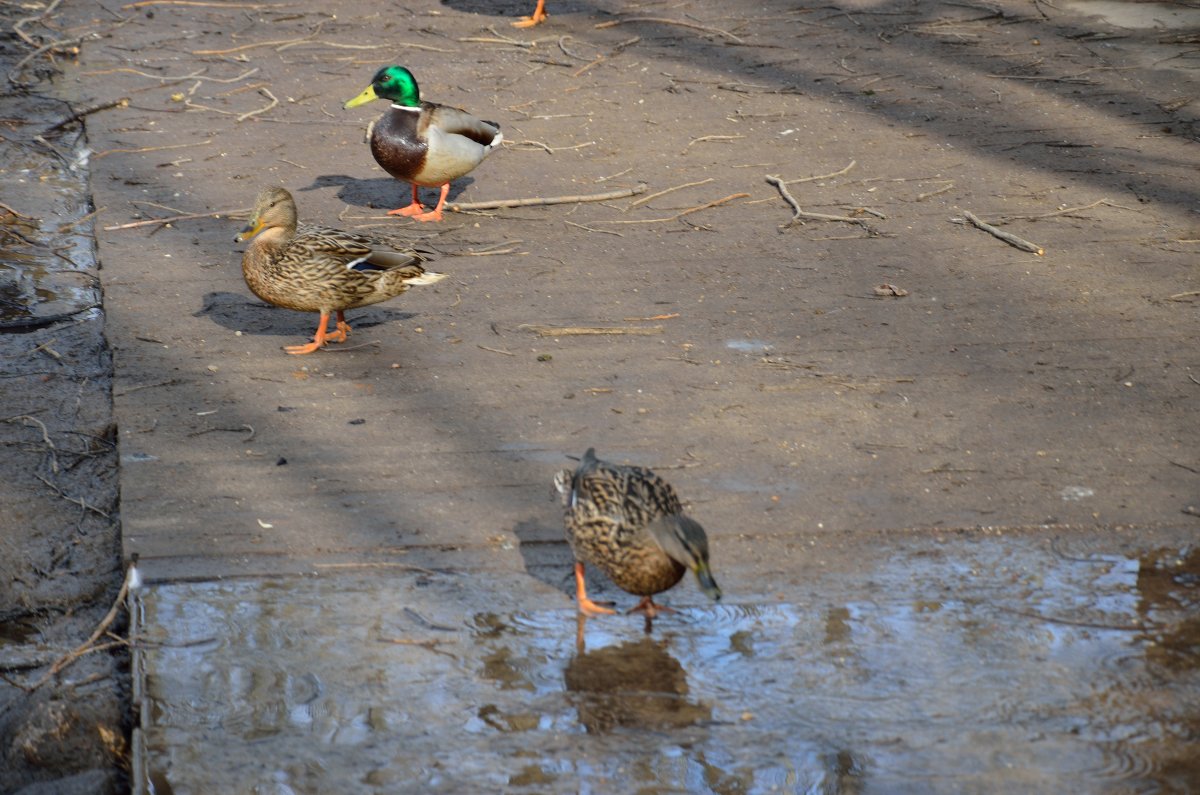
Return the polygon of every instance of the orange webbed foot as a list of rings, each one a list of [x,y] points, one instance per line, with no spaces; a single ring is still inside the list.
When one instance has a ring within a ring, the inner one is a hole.
[[[578,601],[578,608],[579,612],[589,616],[607,615],[616,614],[615,610],[605,606],[604,604],[595,602],[586,597],[582,600]]]
[[[439,222],[443,220],[443,215],[440,209],[436,209],[431,211],[411,216],[415,221],[422,222]]]
[[[578,610],[585,615],[593,616],[611,614],[615,614],[615,610],[594,601],[587,597],[584,565],[577,561],[574,567],[574,573],[576,581]]]
[[[319,323],[312,342],[304,345],[285,346],[284,350],[289,354],[294,355],[302,355],[309,354],[323,347],[327,339],[333,338],[327,332],[328,321],[330,317],[328,312],[321,312]],[[341,319],[339,314],[339,322]]]
[[[315,341],[305,345],[285,346],[284,350],[291,355],[303,355],[312,353],[323,347],[324,341],[320,342]]]
[[[336,323],[335,330],[327,332],[326,337],[327,341],[339,343],[345,342],[350,333],[351,329],[350,325],[342,319]]]
[[[546,20],[549,16],[544,12],[545,0],[538,0],[537,5],[532,15],[528,17],[523,17],[521,20],[511,23],[513,27],[524,28],[535,26]]]
[[[418,216],[425,213],[425,207],[417,201],[405,207],[392,210],[387,213],[390,216],[403,216],[407,217]]]

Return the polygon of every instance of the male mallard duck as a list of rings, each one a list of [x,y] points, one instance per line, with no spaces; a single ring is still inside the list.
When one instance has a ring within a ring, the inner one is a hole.
[[[596,459],[594,448],[587,449],[575,471],[564,469],[555,475],[555,485],[562,497],[567,538],[575,557],[575,574],[579,611],[591,615],[615,612],[590,600],[586,594],[584,562],[600,568],[620,588],[643,599],[631,612],[643,611],[651,618],[666,607],[654,604],[651,597],[676,585],[688,569],[694,572],[702,590],[713,599],[720,599],[721,592],[710,572],[707,537],[701,525],[682,513],[682,506],[673,488],[650,470],[640,467],[616,465]]]
[[[488,154],[500,146],[503,138],[497,123],[481,120],[463,110],[421,100],[416,80],[408,69],[395,65],[379,69],[368,87],[343,106],[350,109],[381,97],[392,101],[391,109],[372,124],[369,135],[371,151],[377,163],[392,176],[412,183],[412,203],[408,206],[390,211],[390,215],[412,216],[418,221],[440,221],[451,181],[465,175],[477,167]],[[439,200],[433,211],[425,212],[418,198],[418,186],[442,188]]]
[[[537,0],[536,8],[532,15],[510,24],[515,27],[532,27],[546,20],[548,16],[545,11],[545,4],[546,0]]]
[[[235,241],[252,240],[243,256],[242,268],[245,281],[255,296],[272,304],[293,310],[320,313],[319,324],[311,344],[285,347],[288,354],[308,354],[322,347],[328,341],[343,342],[350,330],[343,311],[386,301],[407,291],[411,286],[431,284],[444,279],[444,274],[428,272],[419,264],[426,258],[416,251],[396,249],[392,244],[350,232],[308,224],[297,224],[297,209],[292,194],[279,186],[260,191],[249,224],[235,237]],[[327,326],[332,313],[336,313],[336,330],[328,333]]]

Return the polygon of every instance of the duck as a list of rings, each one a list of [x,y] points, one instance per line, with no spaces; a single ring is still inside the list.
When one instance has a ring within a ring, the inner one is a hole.
[[[545,6],[546,0],[537,0],[536,7],[532,15],[528,17],[523,17],[521,20],[510,23],[515,27],[523,28],[535,26],[546,20],[549,17],[545,11]]]
[[[575,558],[574,570],[578,611],[586,615],[612,614],[616,611],[589,599],[586,589],[585,562],[601,570],[621,589],[642,599],[629,613],[643,612],[648,620],[672,609],[654,602],[652,597],[677,585],[688,570],[693,572],[702,591],[716,601],[723,595],[710,570],[708,538],[701,524],[686,515],[673,487],[649,469],[606,462],[597,458],[594,448],[589,447],[574,470],[563,468],[555,475],[554,484],[563,504],[566,537]]]
[[[368,135],[372,155],[378,164],[392,176],[412,184],[412,203],[387,214],[410,217],[421,222],[441,221],[451,181],[470,173],[492,152],[502,144],[503,136],[497,123],[481,120],[462,109],[421,100],[419,86],[411,71],[399,64],[380,68],[367,88],[343,105],[348,109],[382,98],[392,101],[391,109],[371,124]],[[419,200],[417,186],[440,187],[440,197],[435,207],[427,212]]]
[[[412,286],[433,284],[445,278],[445,274],[425,270],[421,265],[430,253],[407,249],[398,244],[338,229],[298,222],[296,204],[290,192],[279,186],[260,190],[249,222],[235,237],[235,242],[249,242],[242,259],[242,272],[247,285],[256,296],[273,305],[304,312],[319,312],[320,318],[312,343],[284,347],[292,355],[310,354],[331,342],[345,342],[351,330],[344,316],[346,310],[379,303],[407,292]],[[331,315],[337,315],[333,332],[327,329]]]

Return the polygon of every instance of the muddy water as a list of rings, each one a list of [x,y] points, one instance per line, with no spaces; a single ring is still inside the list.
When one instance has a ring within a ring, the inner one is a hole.
[[[87,153],[78,137],[69,135],[55,151],[71,153],[72,160],[63,153],[60,160],[30,157],[10,142],[0,143],[0,179],[16,194],[6,197],[22,216],[0,210],[0,333],[32,331],[99,307],[100,301],[90,219],[85,194]],[[44,108],[33,110],[25,121],[31,125],[60,119],[63,111],[55,106],[57,112]]]
[[[1148,549],[1138,557],[1071,554],[1037,541],[972,541],[921,553],[902,552],[860,577],[805,584],[803,599],[738,596],[734,577],[726,587],[731,603],[704,608],[694,590],[674,595],[676,605],[697,605],[658,621],[649,636],[635,617],[577,620],[565,597],[522,599],[521,579],[410,573],[153,586],[142,597],[144,700],[143,782],[158,793],[497,792],[1121,792],[1186,791],[1200,782],[1200,553],[1195,549]]]

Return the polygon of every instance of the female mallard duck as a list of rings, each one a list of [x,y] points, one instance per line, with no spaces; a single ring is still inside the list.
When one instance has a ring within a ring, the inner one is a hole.
[[[350,330],[343,311],[382,302],[406,292],[411,286],[431,284],[444,279],[444,274],[428,272],[419,264],[426,258],[416,251],[398,250],[387,242],[340,230],[308,224],[298,224],[296,205],[290,193],[279,186],[260,191],[249,224],[235,237],[235,241],[252,240],[244,253],[242,267],[244,279],[254,295],[272,304],[293,310],[320,313],[319,324],[311,344],[285,347],[288,354],[308,354],[322,347],[327,341],[344,342]],[[336,313],[336,330],[326,331],[330,315]]]
[[[702,590],[713,599],[720,599],[721,592],[710,572],[707,537],[701,525],[682,513],[682,506],[673,488],[648,469],[613,464],[596,459],[594,448],[587,449],[575,471],[564,469],[556,474],[555,485],[562,497],[567,538],[575,557],[575,574],[579,611],[591,615],[615,612],[590,600],[585,591],[584,562],[600,568],[620,588],[643,599],[630,612],[644,611],[649,618],[670,609],[653,603],[652,596],[675,586],[689,569],[694,572]]]
[[[391,110],[375,121],[368,132],[371,151],[377,163],[392,176],[412,183],[412,203],[408,206],[390,211],[390,215],[410,216],[419,221],[440,221],[451,181],[467,174],[480,164],[487,155],[500,146],[503,138],[497,123],[481,120],[463,110],[421,100],[416,80],[408,69],[394,65],[379,69],[368,87],[344,105],[348,109],[379,98],[392,100]],[[441,188],[439,201],[433,210],[426,212],[418,199],[418,186]]]

